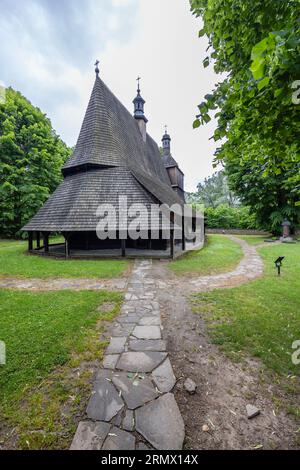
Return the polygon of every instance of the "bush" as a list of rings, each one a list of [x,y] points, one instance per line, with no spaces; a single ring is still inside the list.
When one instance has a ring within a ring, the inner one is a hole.
[[[244,206],[236,207],[231,207],[227,205],[223,204],[215,208],[209,207],[205,209],[205,214],[206,224],[207,228],[216,229],[257,229],[259,228],[256,222],[254,214],[250,214],[249,208]]]

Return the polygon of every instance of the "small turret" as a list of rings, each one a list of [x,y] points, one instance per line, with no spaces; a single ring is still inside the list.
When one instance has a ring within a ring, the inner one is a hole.
[[[142,97],[140,93],[141,92],[140,87],[140,82],[141,78],[139,76],[137,80],[138,81],[138,85],[137,94],[136,98],[133,100],[134,108],[134,117],[137,121],[143,138],[144,142],[146,142],[147,132],[147,126],[148,119],[145,117],[144,110],[145,101]]]
[[[167,126],[165,132],[162,139],[163,149],[163,162],[166,169],[168,173],[173,190],[185,201],[184,190],[184,174],[180,169],[177,162],[173,157],[171,153],[171,138],[167,131]]]

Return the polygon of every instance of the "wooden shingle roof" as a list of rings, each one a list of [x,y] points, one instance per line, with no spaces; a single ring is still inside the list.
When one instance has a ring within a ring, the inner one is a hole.
[[[22,230],[29,231],[90,231],[95,230],[100,218],[96,216],[97,207],[101,204],[118,204],[118,196],[126,195],[129,203],[141,203],[150,208],[151,204],[158,203],[171,205],[176,203],[182,205],[182,201],[173,190],[158,147],[149,134],[144,142],[137,123],[134,118],[97,75],[95,83],[74,152],[62,169],[64,180],[42,208]]]

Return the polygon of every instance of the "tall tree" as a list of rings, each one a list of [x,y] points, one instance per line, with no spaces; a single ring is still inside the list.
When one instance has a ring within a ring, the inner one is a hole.
[[[211,114],[215,111],[218,124],[213,136],[216,142],[225,139],[215,154],[216,163],[221,161],[225,164],[230,186],[238,195],[244,203],[251,206],[261,224],[276,231],[284,217],[289,217],[295,224],[299,223],[300,213],[300,103],[298,91],[300,87],[300,0],[191,0],[192,13],[202,17],[204,25],[199,35],[208,35],[210,53],[204,60],[205,67],[212,63],[216,72],[225,76],[199,106],[200,113],[194,123],[195,128],[211,120]]]
[[[10,88],[5,92],[5,99],[0,104],[0,234],[7,236],[15,236],[23,225],[30,219],[43,204],[51,193],[55,190],[61,179],[61,167],[70,153],[68,148],[56,134],[51,125],[50,121],[39,109],[35,107],[24,97],[19,93]]]
[[[238,205],[239,201],[233,193],[229,188],[227,178],[224,171],[215,172],[211,177],[205,178],[204,182],[200,182],[197,186],[197,192],[188,194],[188,201],[192,202],[196,202],[202,204],[206,207],[211,207],[215,208],[222,204],[228,205],[232,207]]]

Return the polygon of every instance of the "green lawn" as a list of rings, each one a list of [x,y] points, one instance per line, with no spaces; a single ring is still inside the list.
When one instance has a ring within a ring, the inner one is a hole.
[[[268,239],[270,237],[265,236],[253,235],[237,235],[239,238],[245,240],[248,244],[253,245],[258,245],[264,243],[264,241]]]
[[[203,249],[195,251],[192,251],[173,261],[169,265],[170,268],[175,274],[180,275],[190,274],[205,275],[229,271],[238,264],[242,257],[242,250],[240,246],[225,236],[221,235],[209,235],[206,243]]]
[[[300,366],[293,365],[291,358],[293,341],[300,340],[300,244],[294,245],[281,244],[283,245],[269,245],[259,249],[265,264],[265,274],[263,278],[233,289],[215,290],[211,292],[194,296],[193,301],[195,311],[205,318],[209,332],[214,342],[220,346],[224,352],[238,359],[242,357],[244,353],[260,358],[269,369],[283,375],[293,374],[300,375]],[[278,277],[274,265],[274,260],[280,256],[285,256],[282,271],[282,276]]]
[[[18,241],[1,240],[0,243],[0,276],[15,276],[27,278],[53,278],[57,277],[62,278],[112,278],[120,276],[124,273],[131,263],[125,260],[67,260],[50,258],[46,258],[34,255],[29,255],[26,253],[27,243]]]
[[[69,446],[76,421],[75,417],[80,409],[80,405],[89,395],[89,371],[79,371],[82,364],[102,358],[104,344],[99,341],[102,320],[112,320],[119,311],[122,296],[118,293],[84,291],[73,291],[38,293],[20,292],[1,290],[0,295],[0,339],[6,343],[7,358],[6,365],[0,365],[0,421],[8,423],[12,427],[18,429],[19,448],[56,448],[60,446]]]

